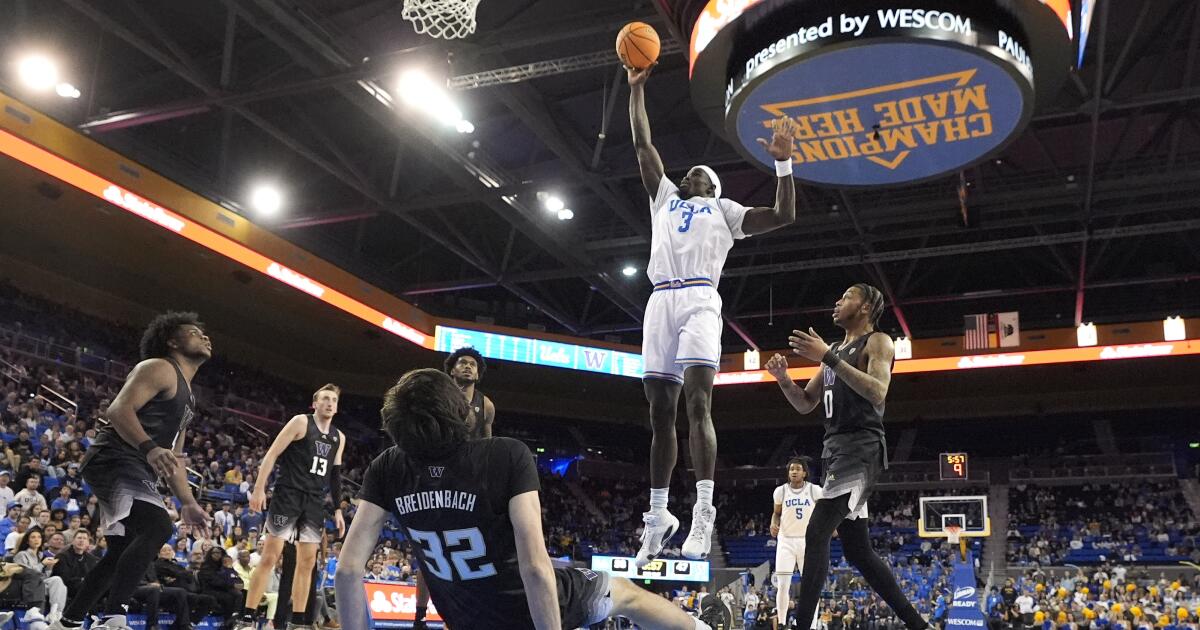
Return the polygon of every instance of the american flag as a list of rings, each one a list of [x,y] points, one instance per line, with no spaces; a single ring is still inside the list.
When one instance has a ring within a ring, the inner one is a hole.
[[[986,349],[992,347],[990,334],[988,328],[989,318],[989,314],[973,314],[964,316],[964,322],[963,345],[966,350]]]

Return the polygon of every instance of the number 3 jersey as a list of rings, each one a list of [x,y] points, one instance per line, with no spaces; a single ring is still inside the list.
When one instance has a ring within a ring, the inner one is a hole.
[[[273,491],[277,494],[281,488],[311,496],[319,496],[323,499],[328,490],[328,479],[334,463],[339,445],[339,431],[331,425],[328,433],[321,433],[312,414],[306,415],[307,427],[305,437],[290,443],[280,456],[279,463],[279,471]]]
[[[376,457],[365,474],[359,497],[392,513],[420,559],[423,574],[439,613],[454,628],[514,628],[533,627],[519,569],[513,528],[507,507],[511,498],[540,488],[534,457],[523,443],[509,438],[488,438],[464,443],[453,455],[435,462],[417,462],[396,446]]]

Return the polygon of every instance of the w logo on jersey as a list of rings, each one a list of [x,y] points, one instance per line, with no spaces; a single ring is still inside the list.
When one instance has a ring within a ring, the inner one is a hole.
[[[445,466],[429,466],[428,469],[431,478],[441,478],[443,474]]]
[[[328,457],[331,450],[331,444],[323,442],[315,442],[315,446],[317,453],[318,457]]]

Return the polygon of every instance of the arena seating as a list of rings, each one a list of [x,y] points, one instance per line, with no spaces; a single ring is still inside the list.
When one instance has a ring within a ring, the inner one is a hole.
[[[1097,484],[1051,486],[1015,485],[1010,488],[1009,562],[1028,564],[1036,561],[1042,564],[1094,564],[1113,559],[1131,563],[1166,564],[1187,560],[1195,553],[1197,535],[1200,529],[1181,492],[1177,480],[1162,482],[1137,482],[1131,481]]]

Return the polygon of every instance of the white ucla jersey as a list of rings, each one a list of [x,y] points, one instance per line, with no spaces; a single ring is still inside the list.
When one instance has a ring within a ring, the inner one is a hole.
[[[731,200],[695,197],[685,200],[680,198],[678,187],[663,175],[656,196],[651,202],[652,222],[651,256],[646,272],[652,284],[700,278],[711,280],[714,286],[718,283],[729,251],[735,240],[747,237],[741,227],[747,208]]]
[[[784,484],[776,488],[774,492],[774,503],[782,506],[782,511],[780,523],[780,535],[788,537],[801,537],[805,536],[811,514],[816,502],[823,496],[822,487],[807,481],[800,490],[793,490],[789,484]]]

